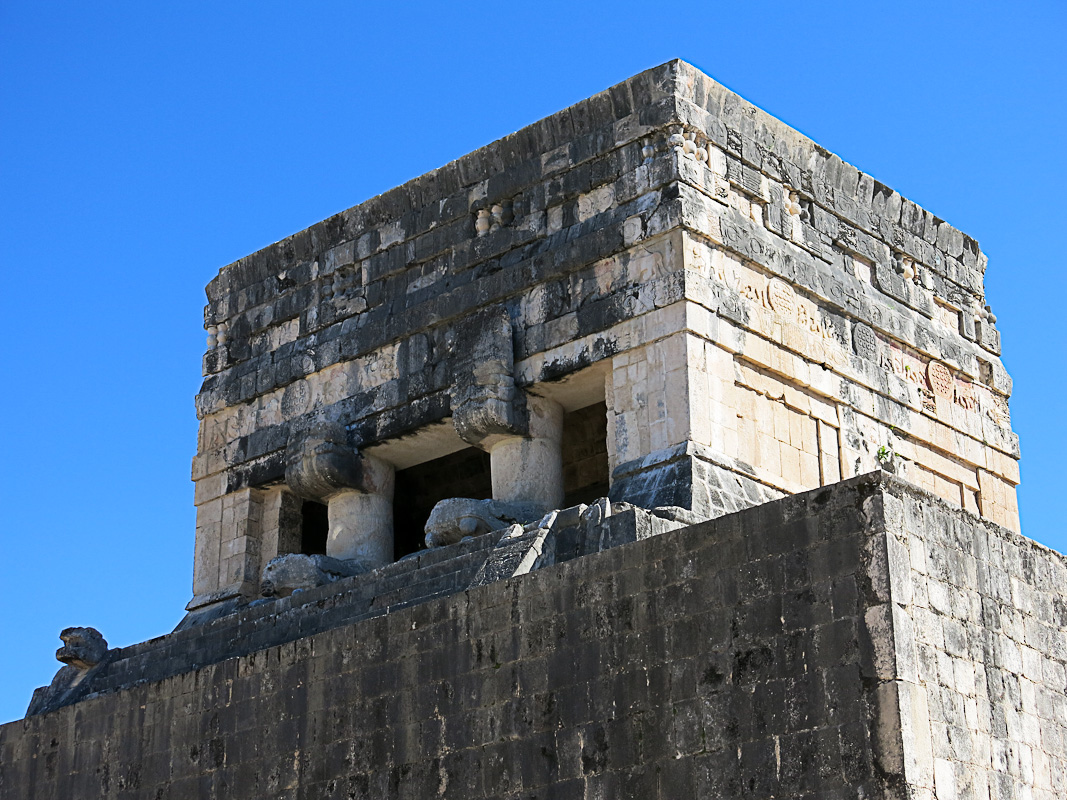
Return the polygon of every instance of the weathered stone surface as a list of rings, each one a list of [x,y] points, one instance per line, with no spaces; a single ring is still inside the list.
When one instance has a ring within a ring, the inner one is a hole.
[[[359,561],[344,561],[327,556],[298,554],[293,553],[281,556],[271,560],[264,569],[261,581],[262,594],[266,597],[288,597],[295,591],[303,591],[331,583],[343,577],[348,577],[368,571],[372,566]]]
[[[326,554],[339,560],[358,561],[369,569],[392,561],[394,548],[392,507],[394,484],[394,466],[367,455],[358,453],[349,445],[347,430],[337,422],[319,422],[310,431],[291,433],[287,448],[286,484],[296,496],[328,504],[329,526],[326,545]]]
[[[201,431],[193,471],[198,520],[191,613],[171,635],[120,650],[70,646],[54,683],[34,697],[27,721],[0,728],[0,797],[548,797],[1061,798],[1067,791],[1065,561],[1017,535],[1018,446],[1007,407],[1012,383],[999,359],[1001,338],[983,290],[986,259],[972,239],[677,60],[644,74],[222,269],[207,288],[205,380],[196,402]],[[393,539],[393,508],[403,508],[400,538]],[[414,541],[430,508],[424,551]]]
[[[1017,531],[1018,448],[1007,409],[1011,385],[998,356],[1001,344],[983,287],[986,260],[974,240],[677,60],[644,74],[222,269],[209,286],[205,320],[212,337],[197,405],[202,427],[194,471],[199,521],[195,601],[253,593],[254,520],[237,533],[223,509],[232,495],[275,485],[286,474],[286,443],[325,419],[345,427],[346,444],[401,469],[442,457],[468,443],[495,453],[494,498],[562,505],[566,487],[522,484],[556,472],[551,438],[531,435],[529,403],[540,397],[570,413],[603,402],[606,408],[609,495],[647,507],[677,505],[707,518],[876,469],[881,449],[893,449],[898,474],[949,501]]]
[[[34,693],[27,711],[27,717],[48,712],[80,700],[89,693],[96,673],[103,670],[112,656],[105,639],[99,631],[90,627],[72,627],[62,630],[60,637],[64,644],[56,651],[56,658],[64,665],[58,672],[49,686],[38,688]]]
[[[380,615],[344,618],[341,611],[368,613],[368,600],[352,584],[390,571],[407,593],[449,563],[508,546],[490,535],[438,550],[378,571],[261,604],[207,626],[115,652],[110,683],[75,705],[0,727],[0,798],[182,797],[214,794],[231,798],[346,795],[481,797],[523,796],[708,797],[944,797],[965,787],[983,787],[992,797],[1061,797],[1067,757],[1062,734],[1064,653],[1067,564],[1063,557],[880,472],[660,535],[640,534],[640,519],[676,524],[640,509],[613,506],[604,524],[630,526],[631,544],[465,590],[467,584],[404,608],[383,594]],[[559,515],[561,530],[581,527],[589,508]],[[165,676],[174,658],[187,666]]]
[[[107,642],[99,631],[90,627],[73,627],[62,630],[59,638],[65,643],[58,649],[56,655],[57,660],[65,664],[70,665],[82,670],[89,670],[104,660],[108,652]]]
[[[346,490],[373,491],[377,486],[365,487],[363,464],[359,455],[348,443],[347,431],[342,424],[322,422],[316,425],[309,431],[292,433],[287,446],[287,460],[285,474],[286,483],[297,497],[326,503],[330,497]]]
[[[453,372],[454,380],[451,395],[452,420],[460,437],[470,444],[488,446],[495,438],[523,436],[529,431],[524,393],[515,386],[512,324],[507,309],[500,304],[480,311],[471,316],[457,334]]]
[[[437,547],[455,543],[466,537],[501,530],[515,523],[523,524],[541,516],[545,511],[538,505],[508,503],[495,500],[478,500],[466,498],[454,498],[444,500],[435,505],[426,524],[426,547]]]

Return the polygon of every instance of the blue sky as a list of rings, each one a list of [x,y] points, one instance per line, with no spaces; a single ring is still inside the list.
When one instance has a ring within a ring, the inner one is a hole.
[[[476,4],[244,3],[6,3],[0,6],[0,309],[9,336],[0,354],[6,386],[0,405],[6,429],[0,479],[6,610],[0,623],[8,654],[0,667],[0,722],[22,716],[33,688],[51,681],[58,631],[69,625],[94,625],[117,647],[172,630],[190,596],[194,521],[189,466],[197,442],[193,397],[201,380],[203,286],[227,263],[664,61],[680,56],[870,174],[975,237],[989,256],[986,290],[1002,331],[1005,363],[1016,384],[1011,409],[1023,452],[1020,494],[1024,534],[1064,552],[1067,536],[1058,511],[1065,452],[1064,212],[1060,207],[1067,171],[1062,143],[1067,95],[1062,39],[1067,22],[1064,3],[904,2],[887,3],[598,3]]]

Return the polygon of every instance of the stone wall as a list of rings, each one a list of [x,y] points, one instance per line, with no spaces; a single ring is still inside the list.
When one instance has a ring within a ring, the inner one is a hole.
[[[1032,798],[1044,800],[1067,797],[1067,560],[1063,555],[892,483],[887,516],[891,608],[868,611],[871,626],[892,626],[897,646],[894,658],[880,659],[879,677],[892,678],[902,715],[908,725],[903,764],[915,798]]]
[[[1017,531],[1018,448],[1007,411],[1011,382],[999,360],[1000,339],[983,293],[984,258],[975,241],[677,60],[663,65],[224,268],[207,288],[205,380],[197,401],[201,432],[193,465],[198,513],[193,608],[238,594],[254,596],[261,565],[278,553],[275,520],[241,515],[266,506],[261,493],[284,477],[287,445],[323,420],[344,425],[348,445],[399,471],[475,445],[490,450],[486,431],[471,436],[469,419],[491,420],[492,435],[526,436],[521,407],[530,397],[561,406],[564,413],[604,403],[611,497],[649,507],[677,504],[709,518],[884,467],[962,507]],[[516,476],[494,474],[494,486],[507,486]]]
[[[268,798],[427,797],[870,797],[979,797],[1060,798],[1064,771],[1065,564],[1062,557],[884,475],[865,476],[502,581],[495,582],[217,662],[146,684],[140,684],[0,727],[0,798],[189,797]],[[346,604],[305,605],[302,616],[276,615],[275,636]],[[252,607],[243,613],[248,633],[270,637],[271,626],[251,624]],[[200,636],[234,623],[220,620],[192,633]]]

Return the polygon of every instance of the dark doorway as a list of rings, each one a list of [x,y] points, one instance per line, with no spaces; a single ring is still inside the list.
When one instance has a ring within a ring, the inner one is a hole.
[[[569,507],[582,503],[588,504],[601,497],[608,495],[609,481],[607,442],[607,410],[604,401],[565,414],[563,422],[562,453],[564,484],[564,507]]]
[[[301,531],[300,552],[307,555],[326,554],[326,550],[329,526],[327,505],[312,501],[303,501],[301,508]]]
[[[440,500],[456,497],[487,499],[492,497],[492,489],[489,454],[475,448],[467,449],[396,472],[394,500],[394,551],[396,560],[423,547],[424,526],[434,505]]]

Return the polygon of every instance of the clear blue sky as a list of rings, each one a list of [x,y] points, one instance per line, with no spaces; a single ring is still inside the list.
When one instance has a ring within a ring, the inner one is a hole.
[[[1067,551],[1062,515],[1065,402],[1064,135],[1067,78],[1062,41],[1067,19],[1064,3],[903,2],[888,3],[468,3],[5,3],[0,6],[0,305],[7,336],[2,352],[4,445],[0,481],[4,567],[0,722],[22,716],[33,688],[51,681],[58,631],[69,625],[94,625],[117,647],[172,630],[190,596],[194,519],[189,467],[197,443],[193,399],[201,379],[203,287],[223,265],[666,60],[682,57],[837,154],[978,239],[990,258],[986,289],[1003,335],[1005,364],[1016,381],[1011,412],[1023,446],[1021,502],[1024,534]]]

